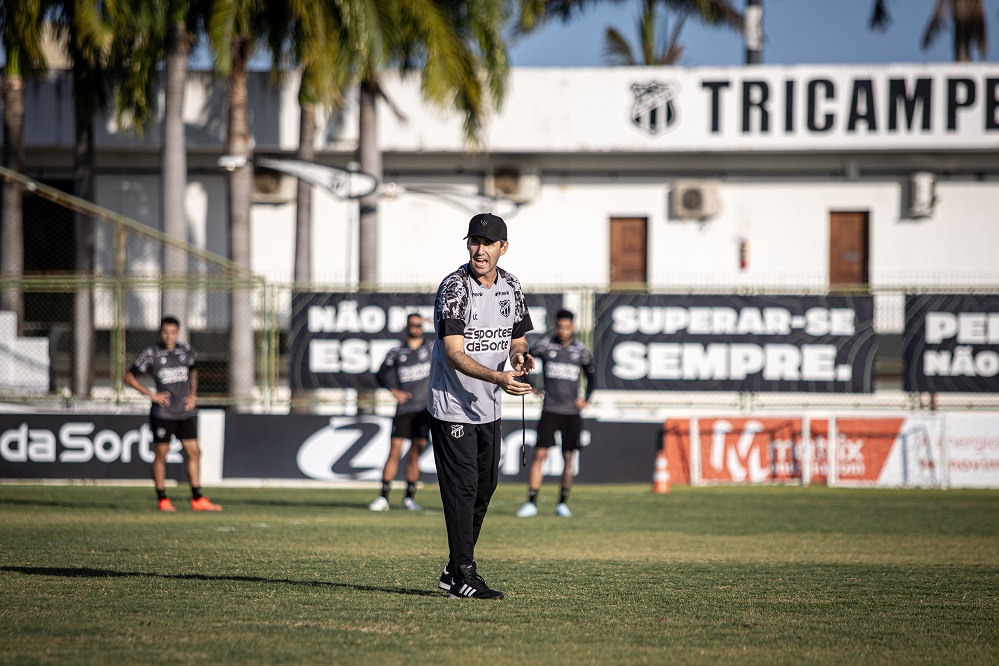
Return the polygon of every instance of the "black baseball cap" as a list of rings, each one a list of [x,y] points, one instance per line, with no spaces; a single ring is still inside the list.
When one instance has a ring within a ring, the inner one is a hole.
[[[507,241],[507,226],[504,220],[499,216],[489,213],[480,213],[471,218],[468,229],[468,233],[464,238],[466,239],[472,236],[480,236],[494,241],[498,240]]]

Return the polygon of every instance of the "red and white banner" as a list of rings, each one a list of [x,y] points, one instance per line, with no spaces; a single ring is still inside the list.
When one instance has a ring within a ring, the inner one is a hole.
[[[812,483],[845,486],[907,487],[999,487],[999,414],[934,413],[925,415],[900,413],[895,415],[812,418],[808,416],[752,418],[743,416],[695,417],[670,418],[663,425],[663,444],[667,451],[671,480],[674,484],[747,483]]]
[[[999,427],[999,419],[993,414],[960,414],[948,416],[946,432],[944,439],[947,455],[947,469],[950,485],[954,487],[967,487],[992,488],[999,485]]]

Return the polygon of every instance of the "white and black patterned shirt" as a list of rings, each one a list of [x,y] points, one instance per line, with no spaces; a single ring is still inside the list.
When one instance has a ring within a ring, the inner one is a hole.
[[[166,407],[153,403],[151,407],[151,417],[169,420],[184,420],[193,416],[194,411],[188,412],[184,406],[184,401],[188,394],[189,386],[190,370],[195,368],[195,355],[191,347],[179,341],[173,350],[169,350],[160,343],[151,346],[142,351],[129,370],[133,375],[150,374],[155,382],[157,392],[168,391],[171,396],[170,405]]]
[[[442,281],[436,295],[434,317],[436,337],[431,365],[429,409],[432,416],[442,421],[466,423],[490,423],[501,418],[500,387],[494,384],[470,377],[455,370],[449,363],[444,345],[444,336],[461,334],[464,339],[464,353],[485,367],[502,371],[509,357],[511,341],[522,337],[533,328],[519,280],[512,274],[498,267],[496,281],[490,288],[484,287],[470,274],[466,263]]]

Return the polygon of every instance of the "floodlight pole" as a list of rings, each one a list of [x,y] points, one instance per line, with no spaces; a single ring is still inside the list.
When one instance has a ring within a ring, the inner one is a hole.
[[[762,20],[763,10],[761,4],[762,0],[748,0],[744,17],[744,38],[746,50],[745,61],[746,65],[757,65],[761,63],[762,59],[763,29]]]

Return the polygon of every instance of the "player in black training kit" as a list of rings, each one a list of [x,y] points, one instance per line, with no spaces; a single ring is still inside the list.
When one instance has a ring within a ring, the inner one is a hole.
[[[197,373],[194,353],[190,346],[179,341],[179,322],[176,318],[168,316],[162,319],[160,327],[160,342],[145,349],[139,356],[125,375],[124,382],[151,399],[150,421],[153,433],[154,457],[152,473],[160,511],[173,512],[175,508],[165,492],[166,462],[171,439],[175,436],[182,443],[188,477],[192,493],[191,508],[195,511],[222,511],[221,507],[202,495],[201,482],[201,452],[197,438],[196,404],[197,400]],[[152,375],[157,389],[154,393],[138,382],[137,376],[146,373]]]
[[[411,443],[407,458],[406,474],[407,490],[402,506],[408,511],[419,511],[423,509],[415,500],[416,485],[420,478],[419,457],[427,444],[430,416],[427,406],[432,343],[425,338],[423,330],[423,319],[417,314],[410,314],[407,318],[406,333],[402,344],[390,350],[376,376],[379,384],[390,391],[398,402],[396,414],[393,421],[390,452],[383,469],[381,495],[368,506],[373,511],[387,511],[389,507],[389,496],[392,481],[396,474],[404,440],[409,439]]]
[[[595,370],[592,352],[575,338],[574,315],[567,310],[560,310],[556,316],[555,330],[545,334],[532,345],[530,352],[533,357],[541,361],[544,381],[544,402],[538,426],[536,446],[529,472],[529,499],[517,512],[517,517],[534,517],[538,511],[536,501],[543,480],[542,467],[550,449],[555,443],[555,432],[560,431],[564,466],[562,474],[560,500],[556,507],[556,516],[572,517],[567,502],[573,479],[573,454],[578,449],[582,425],[581,410],[586,407],[595,388]],[[586,376],[585,397],[579,397],[580,371]]]

